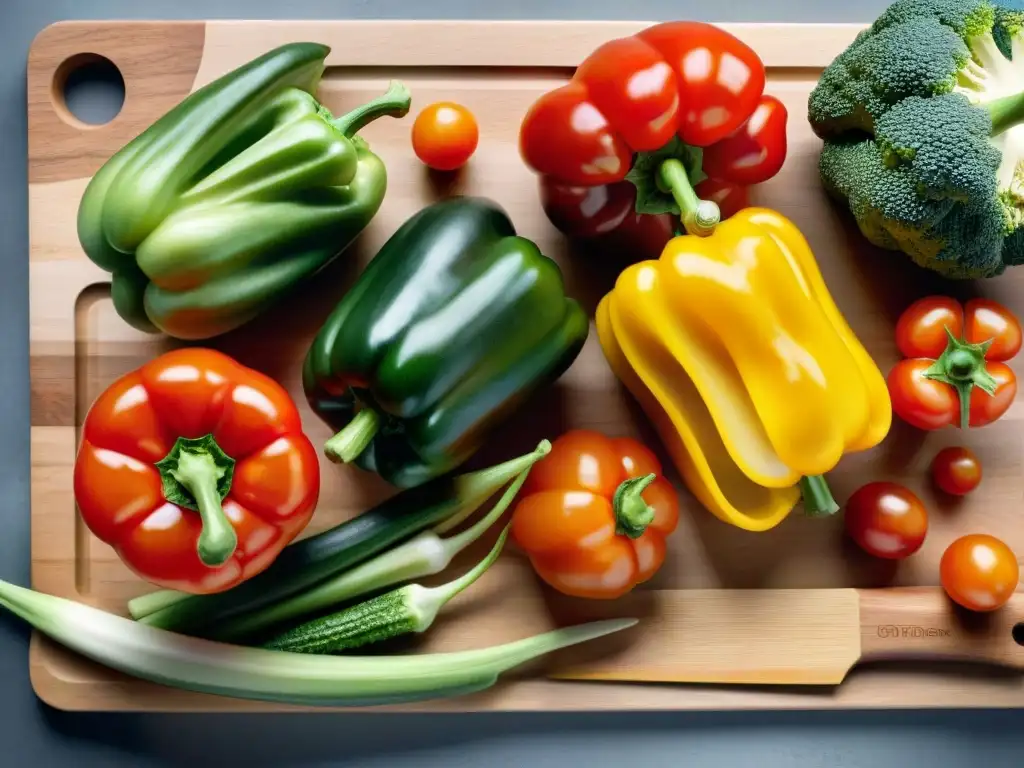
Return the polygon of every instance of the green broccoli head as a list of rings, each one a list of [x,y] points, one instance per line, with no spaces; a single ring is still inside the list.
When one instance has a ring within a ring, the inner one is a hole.
[[[1024,223],[1024,127],[1018,127],[1024,116],[1024,12],[1007,2],[998,6],[987,0],[897,0],[826,69],[808,101],[810,126],[825,140],[819,168],[826,190],[848,204],[866,238],[880,247],[904,251],[921,265],[953,278],[987,277],[1001,273],[1007,265],[1024,262],[1024,237],[1017,234]]]

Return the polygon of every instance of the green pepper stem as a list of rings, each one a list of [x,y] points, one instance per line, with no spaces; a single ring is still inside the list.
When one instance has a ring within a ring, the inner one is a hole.
[[[209,567],[219,567],[232,556],[237,546],[237,533],[223,511],[222,502],[230,489],[234,461],[222,451],[211,434],[197,439],[178,438],[168,455],[156,464],[162,478],[164,495],[168,501],[179,506],[198,511],[203,525],[197,543],[197,550],[200,560]]]
[[[363,408],[357,412],[352,420],[343,429],[327,440],[324,446],[324,451],[328,458],[334,462],[349,463],[357,458],[370,444],[380,428],[381,418],[377,411],[371,408]]]
[[[626,536],[632,539],[638,538],[642,535],[653,520],[655,515],[655,509],[644,501],[641,494],[656,478],[656,474],[652,473],[641,477],[627,479],[619,485],[614,494],[612,504],[616,522],[616,534]]]
[[[382,116],[403,117],[408,113],[411,105],[411,94],[408,88],[400,81],[394,80],[389,83],[388,90],[382,95],[358,107],[346,114],[332,121],[332,125],[347,137],[351,137],[371,122]]]
[[[820,475],[816,476],[805,476],[798,482],[802,493],[805,514],[812,517],[820,517],[829,516],[838,512],[839,508],[824,477]]]
[[[699,199],[691,184],[687,171],[682,162],[675,158],[669,158],[663,161],[659,169],[659,184],[672,195],[680,209],[681,221],[689,234],[704,237],[710,235],[721,220],[721,213],[717,204],[712,201]]]

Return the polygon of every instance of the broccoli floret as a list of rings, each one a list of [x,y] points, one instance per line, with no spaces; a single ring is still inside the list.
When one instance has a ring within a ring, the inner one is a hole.
[[[1024,262],[1024,149],[1024,67],[1024,0],[1009,0],[998,6],[987,0],[897,0],[826,69],[808,101],[809,122],[824,142],[819,168],[826,191],[847,203],[866,239],[878,246],[907,253],[917,263],[952,278],[988,277],[1001,273],[1007,265]]]
[[[950,92],[957,83],[957,73],[970,59],[970,51],[962,38],[935,19],[922,20],[888,27],[876,32],[862,33],[861,42],[851,46],[823,74],[809,101],[810,120],[815,132],[824,137],[854,130],[871,131],[876,120],[904,98]]]

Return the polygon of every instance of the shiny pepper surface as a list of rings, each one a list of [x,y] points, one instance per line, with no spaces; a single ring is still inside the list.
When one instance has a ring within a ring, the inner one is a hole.
[[[134,327],[183,339],[205,339],[231,331],[266,310],[344,251],[372,220],[386,195],[387,175],[383,162],[356,133],[377,117],[406,115],[411,95],[402,83],[392,83],[387,93],[336,119],[314,97],[330,48],[316,43],[293,43],[276,48],[195,91],[110,158],[91,179],[78,210],[78,236],[84,251],[93,262],[111,274],[112,303],[121,318]]]
[[[113,547],[124,563],[139,576],[163,587],[199,594],[224,591],[263,571],[308,524],[318,500],[320,479],[317,453],[301,428],[299,412],[286,391],[275,381],[213,349],[187,348],[168,352],[117,379],[93,403],[86,416],[74,472],[74,492],[82,518],[94,535]]]
[[[844,320],[829,293],[809,246],[799,230],[781,214],[764,208],[747,208],[711,229],[707,236],[682,235],[670,241],[659,260],[634,264],[621,274],[612,292],[602,299],[596,316],[600,342],[611,365],[654,422],[689,487],[708,509],[725,521],[749,530],[766,530],[780,523],[804,493],[805,510],[812,515],[837,511],[821,475],[833,469],[845,452],[864,450],[880,443],[891,425],[891,407],[884,377]]]

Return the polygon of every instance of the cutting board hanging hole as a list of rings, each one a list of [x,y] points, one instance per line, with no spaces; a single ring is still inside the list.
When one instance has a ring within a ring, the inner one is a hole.
[[[1012,629],[1011,633],[1014,640],[1018,645],[1024,646],[1024,622],[1017,622]]]
[[[79,128],[87,129],[107,124],[120,113],[125,99],[125,83],[121,71],[110,59],[94,53],[84,53],[75,55],[65,60],[56,70],[51,94],[55,109],[64,121]]]

